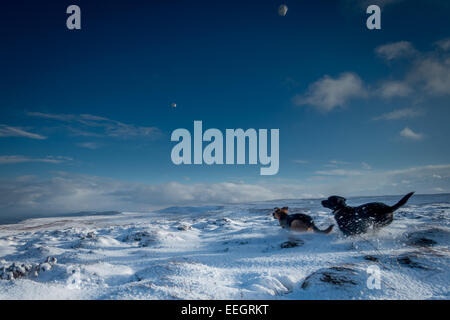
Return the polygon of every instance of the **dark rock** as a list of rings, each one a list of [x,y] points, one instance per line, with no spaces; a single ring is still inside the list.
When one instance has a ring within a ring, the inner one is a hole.
[[[191,226],[183,224],[179,224],[181,225],[177,226],[177,230],[181,231],[185,231],[193,229],[192,228]]]
[[[415,246],[432,246],[437,244],[437,242],[431,239],[425,238],[426,237],[422,237],[420,238],[412,239],[409,243]]]
[[[404,266],[411,268],[418,269],[426,270],[430,270],[430,267],[427,266],[415,260],[416,257],[417,259],[417,256],[409,255],[403,255],[398,257],[397,258],[397,262]]]
[[[374,262],[378,262],[379,260],[379,259],[375,257],[370,255],[367,255],[363,257],[364,259],[370,261]]]
[[[318,270],[307,277],[306,277],[301,286],[302,289],[306,289],[315,284],[317,285],[321,283],[335,287],[345,287],[354,286],[358,285],[359,281],[359,273],[354,269],[348,267],[338,266]]]
[[[280,244],[280,247],[283,248],[291,248],[300,246],[304,245],[304,241],[302,240],[297,240],[293,241],[287,241]]]
[[[148,246],[156,241],[155,235],[152,234],[146,231],[140,231],[130,234],[124,239],[126,242],[130,241],[134,241],[138,242],[140,247],[148,247]]]
[[[407,242],[410,245],[421,247],[429,247],[434,246],[438,244],[443,245],[449,245],[450,234],[447,230],[439,228],[430,228],[408,233],[406,234]]]

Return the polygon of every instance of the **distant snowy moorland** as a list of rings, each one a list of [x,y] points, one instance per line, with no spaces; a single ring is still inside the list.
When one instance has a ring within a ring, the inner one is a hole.
[[[222,206],[174,207],[147,213],[124,213],[108,216],[89,216],[31,219],[17,224],[0,225],[0,299],[449,299],[450,295],[450,195],[414,195],[405,207],[397,210],[393,224],[378,232],[345,239],[336,227],[330,235],[293,233],[282,229],[270,214],[275,206],[289,206],[291,212],[302,212],[312,215],[318,227],[322,228],[334,222],[331,212],[321,207],[319,200],[286,200]],[[375,201],[395,204],[400,196],[349,198],[348,205],[355,205]],[[371,289],[367,286],[368,266],[377,266],[380,271],[381,289]]]

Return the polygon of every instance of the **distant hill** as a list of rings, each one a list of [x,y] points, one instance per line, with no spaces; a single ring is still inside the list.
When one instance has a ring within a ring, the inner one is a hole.
[[[116,211],[82,211],[80,212],[63,213],[47,214],[40,214],[26,215],[16,216],[0,217],[0,224],[14,224],[29,219],[45,218],[54,217],[75,217],[86,216],[103,215],[108,216],[120,214],[122,212]]]

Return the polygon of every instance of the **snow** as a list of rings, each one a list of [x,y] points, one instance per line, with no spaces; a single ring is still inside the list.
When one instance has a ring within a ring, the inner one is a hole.
[[[32,219],[11,225],[0,225],[0,274],[15,270],[15,276],[0,281],[0,299],[450,299],[449,247],[450,239],[450,195],[414,195],[408,204],[396,212],[394,223],[380,231],[345,239],[336,227],[330,235],[307,233],[293,233],[280,228],[271,215],[273,207],[289,206],[291,213],[300,212],[312,215],[318,227],[323,228],[334,222],[331,212],[320,205],[320,200],[284,200],[233,205],[174,207],[147,213],[128,212],[116,215]],[[375,201],[395,204],[401,196],[350,198],[347,203],[354,205]],[[367,285],[368,276],[367,268],[374,265],[380,269],[381,289],[370,289]]]

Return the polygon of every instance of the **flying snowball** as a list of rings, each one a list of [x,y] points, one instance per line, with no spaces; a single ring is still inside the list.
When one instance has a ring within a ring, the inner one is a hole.
[[[288,9],[289,8],[285,5],[283,4],[279,6],[278,10],[278,14],[281,16],[286,16]]]

